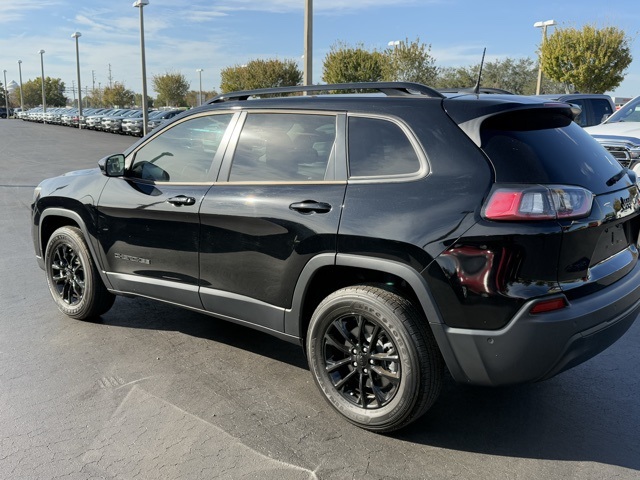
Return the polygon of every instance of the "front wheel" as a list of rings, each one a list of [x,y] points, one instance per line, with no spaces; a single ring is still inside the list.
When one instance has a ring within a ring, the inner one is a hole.
[[[51,294],[59,309],[67,315],[73,318],[82,320],[99,316],[108,311],[114,303],[115,296],[107,290],[90,255],[86,242],[80,230],[75,227],[61,227],[55,231],[49,240],[45,253],[45,264],[47,280]]]
[[[422,313],[407,299],[381,285],[358,285],[337,290],[322,301],[313,314],[309,327],[306,346],[310,367],[316,383],[331,406],[352,423],[367,430],[385,432],[396,430],[417,419],[428,410],[438,397],[442,385],[443,361],[432,333]]]

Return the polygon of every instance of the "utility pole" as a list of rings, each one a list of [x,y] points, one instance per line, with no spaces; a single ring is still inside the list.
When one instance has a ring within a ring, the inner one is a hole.
[[[112,79],[111,64],[108,64],[108,69],[109,73],[108,77],[109,83],[109,88],[112,88]]]

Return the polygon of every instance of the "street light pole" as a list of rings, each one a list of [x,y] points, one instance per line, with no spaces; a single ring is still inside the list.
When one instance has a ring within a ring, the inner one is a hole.
[[[74,32],[70,37],[75,38],[76,52],[77,75],[78,93],[78,128],[80,131],[81,127],[80,117],[82,117],[82,107],[81,84],[80,74],[79,51],[79,44],[78,40],[81,35],[81,32]]]
[[[8,95],[7,84],[6,75],[7,71],[6,68],[3,72],[4,76],[4,81],[3,88],[4,86],[5,105],[6,111],[5,109],[6,114],[6,118],[9,119],[9,112]]]
[[[42,49],[37,52],[41,57],[41,73],[42,95],[43,117],[43,124],[46,123],[44,116],[46,112],[46,105],[45,84],[44,69],[43,58],[43,54],[46,52]]]
[[[20,89],[21,112],[24,112],[23,91],[22,88],[22,77],[21,68],[22,60],[18,60],[19,71]]]
[[[139,8],[140,30],[141,59],[142,81],[142,99],[143,121],[143,135],[146,135],[148,131],[148,113],[147,90],[146,69],[145,54],[144,31],[143,8],[144,6],[149,4],[149,0],[136,0],[132,6]]]
[[[312,61],[313,39],[313,0],[306,0],[305,5],[304,43],[304,60],[303,83],[305,85],[313,85],[312,72]]]
[[[203,69],[200,68],[196,70],[199,74],[199,103],[198,101],[199,106],[201,106],[203,102],[202,99],[202,75]]]
[[[546,21],[541,21],[534,23],[534,28],[542,28],[542,40],[541,49],[544,44],[546,40],[547,36],[547,28],[550,26],[554,26],[558,24],[553,20],[548,20]],[[536,95],[540,95],[542,76],[542,72],[541,53],[539,56],[539,69],[538,74],[536,91]]]

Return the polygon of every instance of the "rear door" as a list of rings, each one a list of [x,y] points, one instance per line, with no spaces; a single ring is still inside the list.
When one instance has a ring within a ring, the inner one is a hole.
[[[326,253],[335,254],[337,233],[346,186],[346,173],[344,143],[344,117],[335,113],[266,112],[252,111],[243,113],[224,160],[218,182],[207,192],[201,207],[201,247],[200,252],[201,298],[205,309],[228,318],[249,322],[276,331],[283,331],[284,310],[290,307],[296,282],[306,263],[316,255]]]

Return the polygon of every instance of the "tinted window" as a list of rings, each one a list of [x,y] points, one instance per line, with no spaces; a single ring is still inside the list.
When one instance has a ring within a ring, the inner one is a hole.
[[[248,114],[244,124],[233,159],[229,181],[316,181],[324,179],[335,141],[336,127],[336,120],[334,115],[276,114],[257,114]]]
[[[383,119],[356,117],[350,117],[348,123],[349,167],[349,173],[351,177],[390,176],[415,173],[420,170],[420,161],[413,147],[404,132],[397,124]]]
[[[579,114],[574,118],[574,122],[583,127],[588,126],[588,120],[587,115],[585,111],[586,106],[585,105],[585,101],[582,99],[572,99],[565,102],[579,106],[581,110]]]
[[[604,121],[607,117],[612,115],[613,111],[611,105],[607,100],[603,99],[595,99],[592,103],[592,107],[594,116],[594,120],[596,123],[600,123]]]
[[[585,187],[595,193],[616,189],[619,185],[607,186],[606,182],[620,172],[621,168],[618,162],[584,130],[563,115],[544,111],[534,112],[528,110],[502,115],[485,121],[482,127],[482,147],[495,167],[496,181],[506,183],[531,183],[577,185]]]
[[[200,117],[188,120],[169,128],[153,139],[136,152],[131,171],[131,176],[156,181],[184,182],[200,182],[205,181],[212,163],[225,131],[232,117],[232,113]]]

